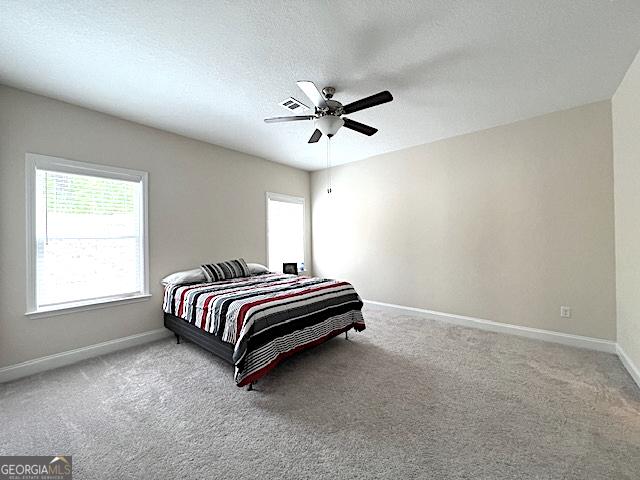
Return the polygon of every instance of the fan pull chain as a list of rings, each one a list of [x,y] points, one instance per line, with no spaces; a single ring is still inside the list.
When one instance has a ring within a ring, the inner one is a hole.
[[[48,197],[48,173],[49,172],[45,171],[45,245],[48,245],[49,236],[48,235],[48,226],[49,222],[48,221],[49,206]]]
[[[332,193],[331,178],[331,173],[330,152],[330,143],[331,137],[327,137],[327,154],[326,158],[327,180],[327,193],[330,194]]]

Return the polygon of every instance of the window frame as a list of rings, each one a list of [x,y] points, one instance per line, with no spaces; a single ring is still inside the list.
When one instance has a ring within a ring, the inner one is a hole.
[[[50,316],[92,309],[109,307],[115,304],[128,303],[144,300],[152,296],[149,292],[149,246],[148,223],[148,172],[78,161],[57,157],[32,153],[26,153],[25,159],[26,229],[26,311],[25,315],[33,317]],[[37,270],[36,207],[36,170],[46,170],[64,173],[86,175],[111,179],[133,181],[141,184],[141,217],[140,234],[142,241],[142,292],[137,292],[133,295],[122,295],[93,299],[89,299],[38,308],[37,303]]]
[[[302,242],[303,246],[303,262],[305,266],[305,270],[302,270],[298,273],[305,273],[309,271],[306,259],[306,213],[305,198],[297,196],[290,195],[272,192],[266,192],[265,197],[266,221],[266,258],[267,268],[270,268],[269,263],[269,200],[279,201],[297,204],[302,204],[303,214]]]

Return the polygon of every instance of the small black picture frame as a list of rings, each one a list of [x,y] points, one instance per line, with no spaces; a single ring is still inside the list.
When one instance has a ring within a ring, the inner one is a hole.
[[[298,275],[298,268],[297,263],[283,263],[283,273],[288,274]]]

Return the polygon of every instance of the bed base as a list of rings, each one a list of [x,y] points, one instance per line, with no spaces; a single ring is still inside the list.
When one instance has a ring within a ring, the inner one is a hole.
[[[194,343],[232,365],[234,364],[233,359],[233,352],[234,348],[231,344],[224,342],[217,337],[196,327],[190,323],[180,318],[165,312],[164,315],[164,323],[165,327],[173,332],[176,338],[176,343],[180,344],[182,340],[186,339]],[[253,391],[253,382],[248,385],[247,391]]]
[[[176,316],[165,312],[164,315],[164,323],[165,327],[173,332],[176,338],[176,343],[180,344],[182,340],[186,339],[196,344],[207,351],[215,355],[231,365],[234,365],[233,358],[234,346],[221,340],[216,336],[207,332]],[[257,382],[253,382],[248,385],[247,391],[253,391],[253,385]],[[348,331],[345,331],[345,339],[349,341]]]
[[[180,318],[168,313],[164,313],[164,325],[176,335],[176,339],[178,344],[183,340],[187,340],[192,342],[220,358],[226,362],[233,365],[233,353],[234,349],[233,345],[222,341],[218,337],[207,332]]]

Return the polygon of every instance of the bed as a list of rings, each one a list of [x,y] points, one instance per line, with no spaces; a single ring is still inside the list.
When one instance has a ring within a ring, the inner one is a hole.
[[[281,274],[268,273],[213,282],[182,285],[169,284],[165,286],[163,305],[165,327],[174,332],[179,342],[181,338],[187,339],[235,366],[234,380],[239,387],[253,384],[286,358],[302,350],[315,346],[352,329],[359,331],[366,329],[362,313],[362,302],[351,283],[320,278]]]

